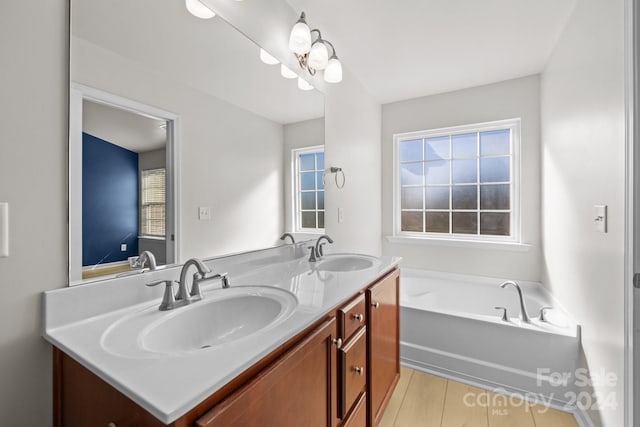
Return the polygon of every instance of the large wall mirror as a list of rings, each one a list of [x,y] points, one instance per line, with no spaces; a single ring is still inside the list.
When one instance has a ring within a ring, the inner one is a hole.
[[[183,1],[159,2],[151,0],[72,0],[71,26],[70,119],[69,154],[70,285],[125,274],[140,273],[135,259],[145,250],[154,253],[158,265],[172,265],[193,257],[210,257],[279,245],[279,235],[292,229],[291,150],[324,145],[324,98],[317,90],[300,90],[296,79],[283,78],[279,64],[267,64],[260,59],[260,47],[218,17],[200,20],[188,12]]]

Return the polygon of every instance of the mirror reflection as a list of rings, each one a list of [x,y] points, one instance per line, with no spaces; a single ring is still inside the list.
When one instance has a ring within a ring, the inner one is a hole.
[[[283,78],[280,65],[261,62],[261,48],[218,17],[206,20],[193,17],[180,2],[72,0],[71,33],[70,172],[70,284],[141,270],[135,259],[144,250],[154,254],[158,265],[177,263],[191,257],[211,257],[283,244],[278,238],[283,232],[307,227],[312,215],[318,228],[325,207],[317,201],[311,213],[304,212],[304,226],[296,226],[309,199],[296,210],[295,154],[306,148],[322,153],[324,141],[324,97],[316,90],[299,90],[297,80]]]

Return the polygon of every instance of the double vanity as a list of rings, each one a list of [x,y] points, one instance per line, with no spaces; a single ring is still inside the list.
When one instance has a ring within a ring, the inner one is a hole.
[[[321,255],[312,263],[304,243],[211,259],[198,266],[193,262],[183,270],[180,266],[44,293],[44,336],[54,347],[54,425],[59,426],[279,426],[376,426],[399,377],[399,274],[397,258],[346,254]],[[167,292],[173,298],[172,282],[192,274],[199,286],[188,301],[166,306]],[[208,276],[198,270],[211,270]],[[222,279],[216,273],[228,272]]]

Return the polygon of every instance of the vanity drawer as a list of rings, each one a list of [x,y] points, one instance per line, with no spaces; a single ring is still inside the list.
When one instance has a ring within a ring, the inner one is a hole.
[[[339,417],[344,418],[360,394],[366,390],[366,372],[367,368],[366,361],[366,328],[362,328],[340,351],[340,394]]]
[[[345,341],[362,326],[366,324],[366,306],[364,294],[361,294],[347,305],[338,310],[339,330],[339,336]]]
[[[342,425],[342,427],[366,427],[367,416],[366,397],[366,393],[363,392],[358,399],[358,401]]]

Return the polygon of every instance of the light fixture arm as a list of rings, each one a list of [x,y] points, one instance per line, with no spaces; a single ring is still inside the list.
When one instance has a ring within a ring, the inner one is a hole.
[[[336,53],[335,48],[332,43],[327,40],[322,40],[324,43],[330,46],[332,50],[332,54],[329,56],[330,60],[332,58],[337,58],[337,57]]]
[[[318,29],[313,29],[309,31],[311,32],[309,33],[317,32],[318,34],[318,38],[312,42],[312,44],[317,42],[319,41],[323,41],[320,30]]]

